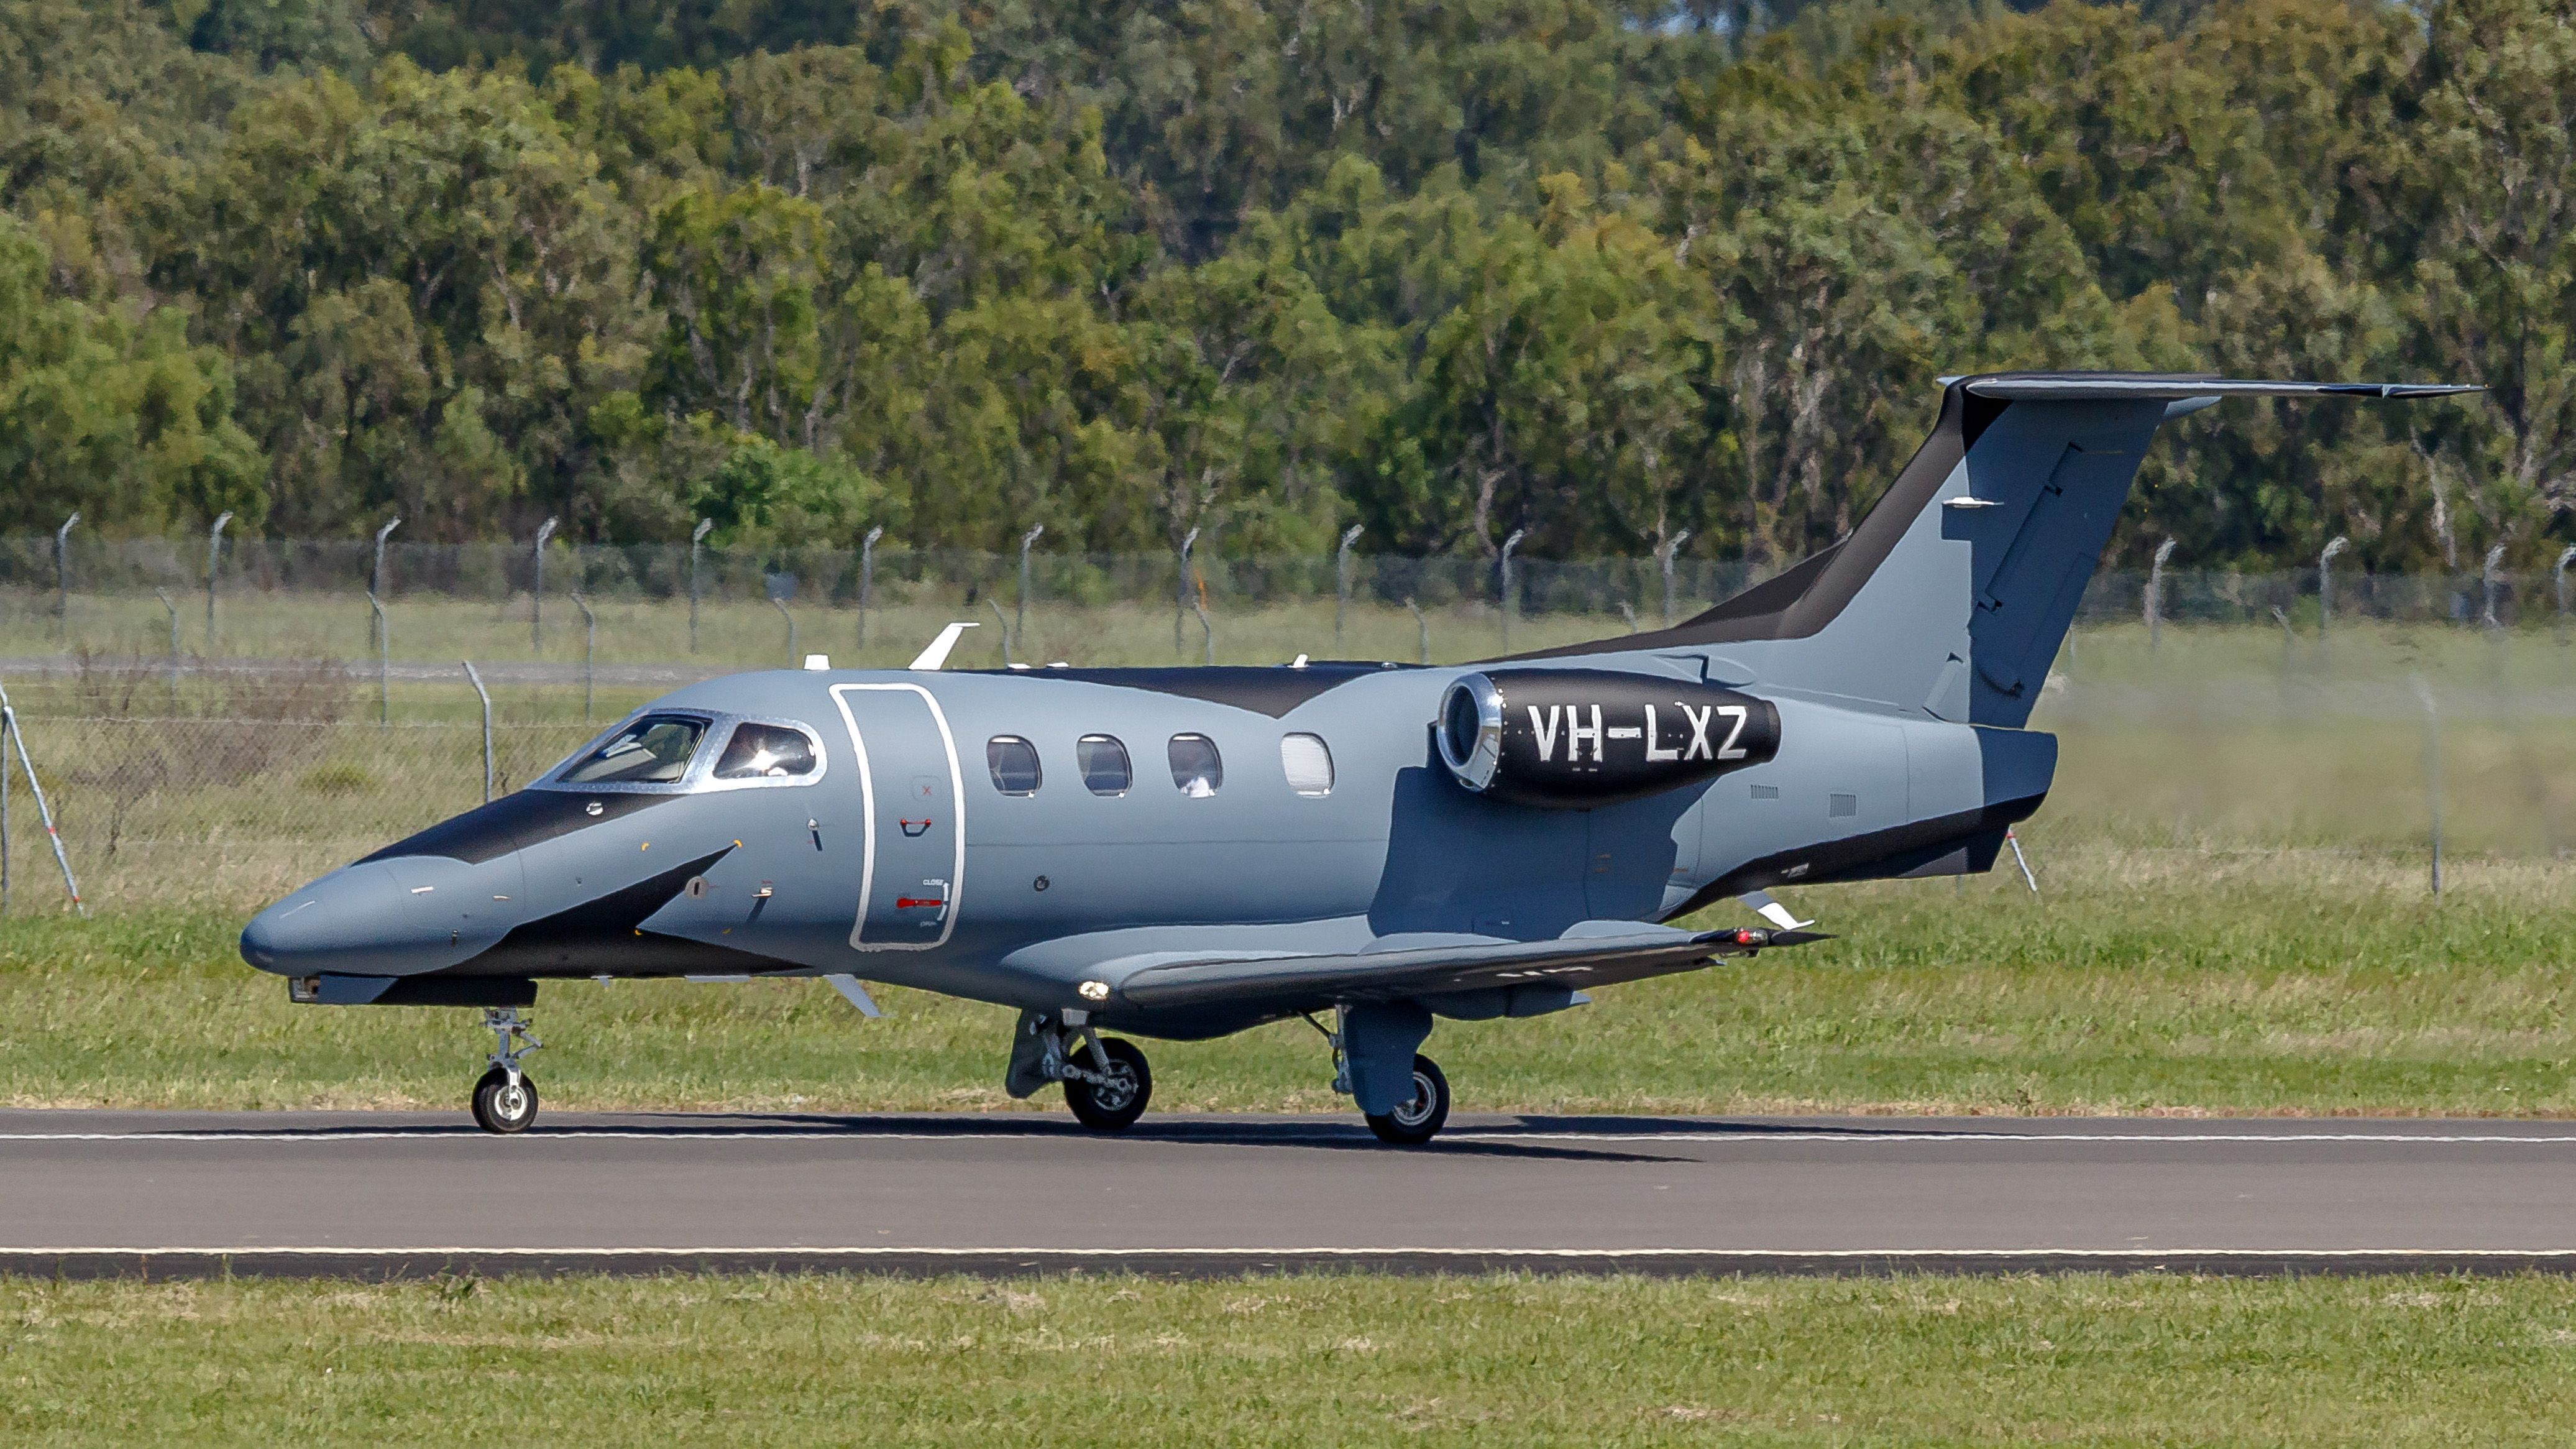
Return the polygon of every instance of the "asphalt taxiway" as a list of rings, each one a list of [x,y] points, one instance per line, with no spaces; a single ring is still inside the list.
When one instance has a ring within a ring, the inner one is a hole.
[[[2423,1270],[2576,1271],[2576,1121],[1461,1117],[1428,1149],[1390,1150],[1345,1119],[1172,1115],[1105,1139],[1048,1115],[550,1114],[527,1136],[488,1138],[455,1113],[179,1113],[0,1111],[0,1271],[54,1274],[349,1273],[775,1268],[788,1270],[1233,1272],[1273,1267],[1684,1272],[2096,1269],[2231,1272]]]

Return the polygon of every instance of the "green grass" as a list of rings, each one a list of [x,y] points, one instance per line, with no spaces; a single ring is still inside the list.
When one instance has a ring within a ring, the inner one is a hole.
[[[2464,862],[2441,904],[2428,900],[2413,863],[2352,856],[2059,849],[2038,843],[2045,895],[2002,877],[1811,890],[1793,899],[1840,939],[1688,975],[1606,989],[1593,1006],[1536,1020],[1440,1024],[1430,1046],[1457,1086],[1461,1111],[1626,1112],[1842,1111],[2576,1114],[2576,867],[2540,862]],[[238,914],[164,911],[10,920],[0,938],[0,1102],[189,1107],[456,1106],[485,1049],[469,1013],[446,1008],[303,1008],[232,954]],[[1009,1012],[888,988],[886,1019],[867,1022],[812,980],[720,985],[579,982],[543,987],[536,1076],[554,1108],[666,1107],[861,1110],[1009,1107],[999,1088]],[[1158,1109],[1339,1111],[1318,1039],[1290,1022],[1217,1042],[1154,1045]]]
[[[2040,1441],[2096,1445],[2563,1445],[2576,1405],[2576,1285],[2565,1280],[2072,1278],[1739,1280],[1260,1278],[1188,1283],[1115,1278],[1003,1281],[740,1277],[455,1281],[393,1286],[257,1282],[60,1284],[0,1279],[0,1439],[14,1445],[132,1444],[1016,1444],[1680,1444],[1953,1445]]]

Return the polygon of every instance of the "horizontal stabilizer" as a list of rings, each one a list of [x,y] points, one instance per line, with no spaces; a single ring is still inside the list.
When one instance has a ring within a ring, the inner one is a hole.
[[[1748,954],[1765,946],[1798,944],[1825,937],[1805,931],[1725,930],[1696,932],[1634,926],[1628,934],[1583,936],[1536,942],[1467,943],[1343,954],[1161,963],[1137,969],[1116,984],[1105,1012],[1122,1007],[1151,1010],[1205,1008],[1278,1013],[1318,1010],[1339,1003],[1409,999],[1492,988],[1540,985],[1576,989],[1687,971],[1726,955]]]
[[[2116,374],[2003,374],[1965,379],[1965,390],[1973,395],[2000,400],[2055,401],[2177,401],[2202,398],[2249,397],[2353,397],[2392,400],[2452,396],[2484,391],[2475,385],[2420,383],[2348,383],[2220,378],[2215,376]]]

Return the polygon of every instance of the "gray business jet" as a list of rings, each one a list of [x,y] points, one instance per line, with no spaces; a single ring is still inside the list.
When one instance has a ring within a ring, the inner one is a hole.
[[[2195,376],[2013,373],[1949,379],[1934,433],[1848,538],[1676,627],[1465,666],[1303,662],[1277,667],[943,671],[955,624],[905,670],[765,671],[698,683],[641,709],[523,790],[425,830],[298,890],[248,923],[240,950],[304,1003],[480,1006],[498,1045],[471,1101],[486,1130],[515,1133],[536,1116],[525,1011],[544,978],[821,976],[872,1015],[864,982],[895,983],[1019,1008],[1003,1080],[1015,1098],[1056,1082],[1083,1125],[1117,1132],[1145,1111],[1153,1081],[1132,1035],[1191,1041],[1302,1015],[1328,1038],[1336,1081],[1384,1141],[1418,1145],[1442,1129],[1451,1089],[1422,1047],[1437,1018],[1531,1017],[1583,1004],[1588,990],[1819,938],[1766,891],[1773,886],[1983,872],[2052,784],[2055,738],[2024,728],[2158,423],[2230,397],[2417,398],[2475,391],[2451,386],[2237,381]],[[1727,897],[1747,903],[1762,925],[1701,930],[1669,925]]]

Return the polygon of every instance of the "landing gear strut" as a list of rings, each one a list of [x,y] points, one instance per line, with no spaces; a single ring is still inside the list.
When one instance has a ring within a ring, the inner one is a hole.
[[[483,1130],[497,1134],[512,1134],[525,1130],[535,1119],[538,1107],[538,1093],[520,1066],[522,1057],[543,1045],[529,1032],[529,1023],[518,1007],[486,1008],[483,1025],[496,1033],[496,1045],[489,1068],[476,1084],[470,1100],[474,1119]]]

